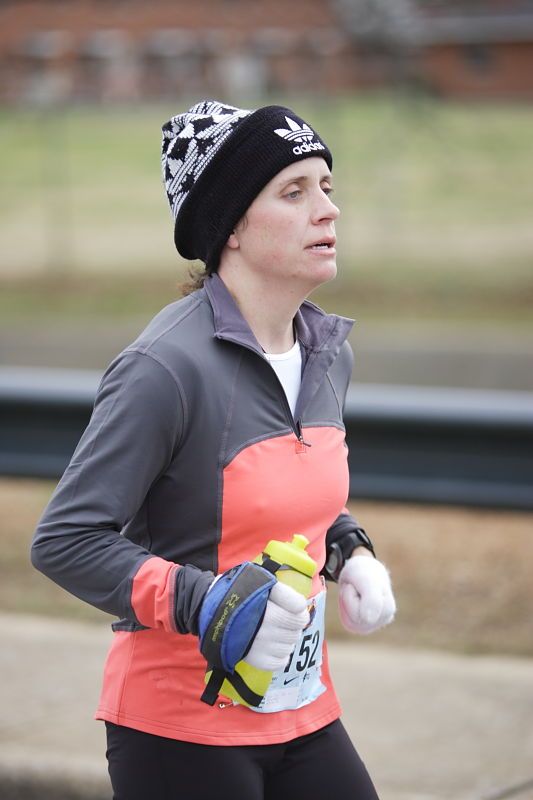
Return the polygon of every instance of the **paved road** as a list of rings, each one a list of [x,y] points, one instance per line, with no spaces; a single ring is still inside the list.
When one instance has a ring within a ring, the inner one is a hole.
[[[529,782],[529,788],[512,795],[520,800],[533,800],[533,660],[495,657],[468,657],[371,645],[371,640],[355,638],[353,642],[334,642],[329,646],[332,669],[344,710],[344,722],[374,778],[382,800],[484,800],[508,797],[500,792]],[[105,769],[103,724],[91,720],[98,695],[103,658],[111,635],[107,626],[0,613],[2,644],[0,652],[0,797],[4,800],[99,800],[111,797]]]

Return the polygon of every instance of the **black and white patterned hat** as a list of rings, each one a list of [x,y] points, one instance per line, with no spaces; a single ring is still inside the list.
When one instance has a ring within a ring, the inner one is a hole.
[[[258,193],[278,172],[293,162],[314,156],[323,157],[331,170],[332,158],[330,151],[316,132],[290,109],[278,106],[268,106],[253,110],[240,109],[211,99],[197,104],[186,112],[175,116],[163,126],[162,165],[165,187],[175,223],[174,240],[178,252],[187,259],[201,259],[209,272],[217,270],[221,252],[230,234]]]

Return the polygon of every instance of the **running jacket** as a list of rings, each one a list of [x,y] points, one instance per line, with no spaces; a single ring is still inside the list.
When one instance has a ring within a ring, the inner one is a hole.
[[[295,532],[310,539],[309,554],[323,568],[327,544],[339,540],[357,525],[344,507],[348,496],[347,452],[342,412],[352,366],[352,353],[346,339],[353,321],[326,313],[310,302],[303,303],[295,318],[295,330],[302,349],[302,384],[293,418],[282,386],[221,278],[213,274],[201,289],[161,310],[140,336],[111,363],[100,383],[91,420],[37,528],[32,549],[33,565],[73,594],[118,618],[106,663],[102,691],[96,717],[154,734],[197,743],[228,745],[280,743],[311,732],[341,715],[324,652],[322,681],[328,689],[312,703],[296,710],[259,714],[243,706],[201,703],[206,663],[199,652],[198,638],[179,624],[198,600],[184,576],[194,567],[218,573],[259,554],[271,538],[290,540]],[[323,581],[316,575],[313,590],[320,591]]]

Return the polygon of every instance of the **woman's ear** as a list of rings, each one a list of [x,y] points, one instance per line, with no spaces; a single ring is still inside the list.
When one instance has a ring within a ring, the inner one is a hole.
[[[233,250],[236,250],[240,248],[239,234],[246,228],[248,223],[246,213],[238,222],[235,226],[230,235],[226,243],[226,246]]]
[[[235,229],[230,235],[227,241],[226,246],[230,248],[231,249],[235,250],[239,248],[239,243],[237,235]]]

